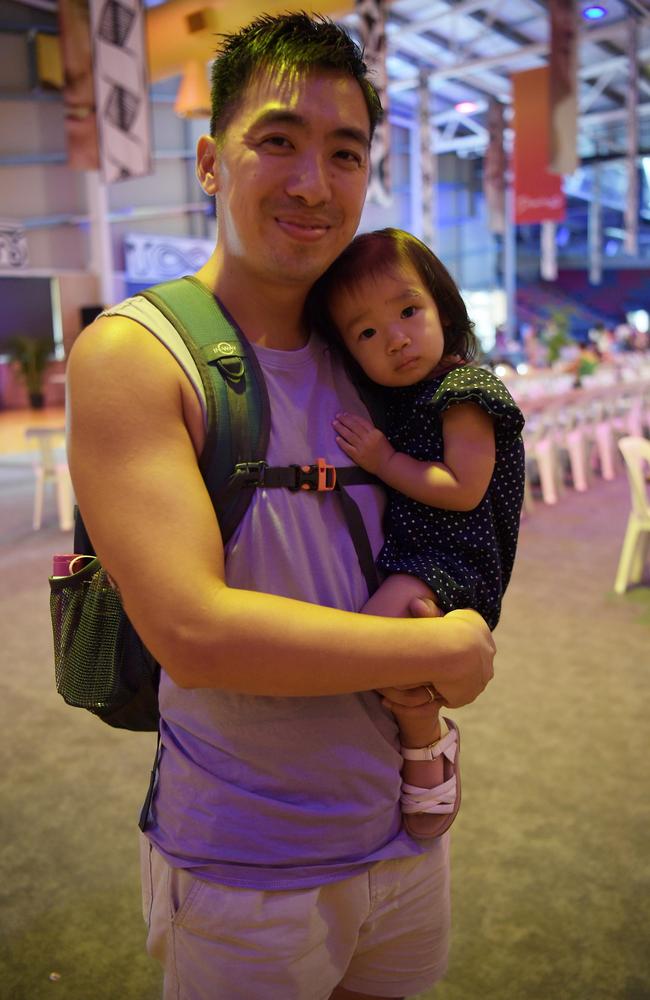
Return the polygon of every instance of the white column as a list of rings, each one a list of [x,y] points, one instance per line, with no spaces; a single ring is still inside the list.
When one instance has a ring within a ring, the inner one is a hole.
[[[593,171],[592,198],[589,203],[588,224],[589,270],[589,282],[593,285],[599,285],[602,280],[602,212],[600,164],[594,164]]]
[[[553,221],[543,221],[541,225],[540,238],[541,250],[540,273],[543,280],[550,281],[556,281],[558,272],[557,263],[556,234],[556,223]]]
[[[90,256],[87,269],[98,277],[101,304],[107,306],[121,296],[116,294],[114,286],[114,268],[108,204],[108,190],[98,171],[86,171],[86,187],[87,205],[90,222],[89,238],[90,244]]]
[[[508,170],[506,177],[505,200],[505,228],[503,242],[503,265],[504,283],[506,295],[506,331],[509,339],[514,338],[516,331],[516,229],[514,221],[514,191],[512,170]]]

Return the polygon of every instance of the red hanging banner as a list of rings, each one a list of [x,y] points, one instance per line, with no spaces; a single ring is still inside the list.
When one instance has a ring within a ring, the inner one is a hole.
[[[562,221],[565,217],[565,198],[562,188],[562,179],[560,175],[551,173],[548,168],[550,146],[549,123],[549,103],[550,91],[548,66],[512,74],[514,116],[513,120],[514,136],[513,160],[515,205],[515,223],[520,224],[548,221]]]

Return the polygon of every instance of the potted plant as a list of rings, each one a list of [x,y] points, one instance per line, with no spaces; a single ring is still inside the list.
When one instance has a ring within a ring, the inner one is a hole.
[[[31,407],[35,409],[43,408],[44,400],[43,386],[45,373],[50,361],[51,343],[48,339],[31,337],[24,335],[16,335],[7,341],[6,348],[18,374],[24,383],[28,393]]]

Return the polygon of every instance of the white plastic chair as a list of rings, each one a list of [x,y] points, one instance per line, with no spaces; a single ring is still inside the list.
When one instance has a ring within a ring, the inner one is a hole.
[[[591,409],[591,432],[595,446],[595,453],[602,478],[609,481],[616,478],[617,462],[616,437],[612,420],[611,407],[606,399],[600,399],[593,402]]]
[[[650,503],[646,473],[650,466],[650,442],[641,437],[624,437],[618,443],[625,462],[630,488],[632,509],[629,516],[618,566],[614,587],[616,594],[623,594],[631,584],[639,583],[642,578],[650,541]]]
[[[33,527],[35,531],[41,527],[45,489],[47,482],[55,485],[59,526],[62,531],[71,531],[73,527],[74,496],[67,461],[61,458],[58,453],[64,442],[64,433],[62,429],[32,427],[25,431],[26,438],[36,442],[38,449],[33,466],[35,477],[35,488],[33,518]]]
[[[528,421],[524,429],[524,441],[526,453],[527,475],[535,468],[539,479],[543,502],[549,505],[555,505],[562,493],[564,488],[555,433],[555,419],[553,413],[546,411]]]
[[[586,492],[591,482],[591,474],[590,459],[592,434],[586,414],[580,406],[570,406],[556,414],[555,442],[559,450],[567,453],[573,488],[578,492]]]
[[[612,425],[614,432],[619,438],[626,437],[644,437],[644,415],[643,411],[644,401],[641,392],[623,395],[613,412]]]

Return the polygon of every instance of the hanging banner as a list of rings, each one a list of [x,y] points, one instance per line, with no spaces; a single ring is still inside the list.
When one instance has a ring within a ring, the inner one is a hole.
[[[68,165],[74,170],[97,170],[99,166],[99,153],[93,69],[90,18],[88,0],[59,0],[58,7],[61,58],[63,66],[63,90],[65,117],[64,123],[68,156]]]
[[[149,175],[152,171],[150,114],[144,27],[144,9],[141,0],[90,0],[91,24],[93,41],[95,90],[97,102],[102,177],[106,183],[128,178]]]
[[[636,20],[630,17],[627,28],[628,84],[626,99],[627,115],[627,154],[626,161],[627,177],[626,200],[624,214],[625,234],[624,249],[627,254],[635,257],[638,253],[639,187],[638,159],[639,151],[639,109],[638,35]]]
[[[507,162],[504,146],[504,108],[500,101],[491,97],[488,104],[487,127],[489,137],[483,164],[483,190],[487,207],[488,227],[492,233],[503,235],[505,231],[505,201]]]
[[[364,52],[364,59],[369,71],[369,76],[379,95],[384,111],[383,120],[378,123],[374,136],[371,149],[371,176],[366,200],[382,205],[389,205],[391,200],[390,155],[390,129],[388,117],[388,80],[386,60],[385,0],[355,0],[355,10],[359,18],[358,32]]]
[[[436,132],[431,123],[433,111],[429,83],[429,74],[423,71],[420,74],[418,92],[420,165],[421,183],[421,200],[422,222],[421,237],[424,243],[431,248],[435,247],[437,223],[437,158],[435,150],[432,145]]]
[[[577,146],[578,104],[577,87],[577,34],[578,26],[575,0],[549,0],[550,42],[550,133],[551,139],[549,165],[551,172],[561,174],[573,174],[578,167]]]
[[[549,70],[547,66],[512,74],[514,114],[513,118],[514,140],[513,158],[514,176],[515,220],[516,224],[535,223],[546,221],[562,221],[565,216],[565,199],[560,176],[550,172],[547,166],[549,159]]]

